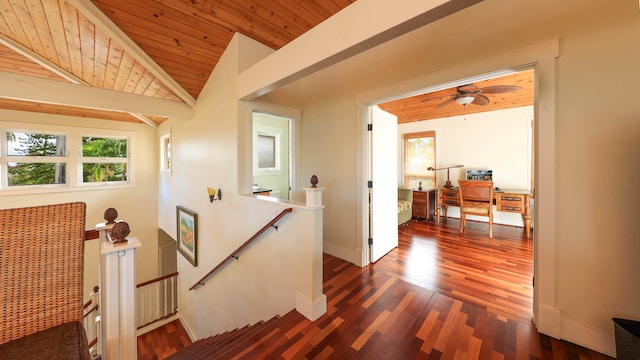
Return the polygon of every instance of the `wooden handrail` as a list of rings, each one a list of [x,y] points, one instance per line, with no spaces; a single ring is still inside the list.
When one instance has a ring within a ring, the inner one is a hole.
[[[99,237],[99,232],[96,230],[90,229],[92,230],[85,230],[85,241],[96,239],[100,238]]]
[[[236,258],[239,253],[248,246],[270,227],[276,225],[274,224],[287,214],[292,212],[294,210],[291,208],[286,208],[278,215],[263,227],[255,234],[244,243],[230,255],[221,262],[191,287],[188,290],[192,290],[196,288],[200,285],[203,285],[210,276],[224,266],[229,261],[234,258]]]
[[[169,274],[150,280],[140,283],[136,285],[136,288],[138,288],[157,282],[176,276],[180,273],[176,272],[175,272],[170,274]]]

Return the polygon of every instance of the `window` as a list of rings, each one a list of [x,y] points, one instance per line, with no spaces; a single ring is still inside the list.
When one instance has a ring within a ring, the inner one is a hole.
[[[258,151],[258,166],[260,169],[271,168],[276,168],[276,136],[267,135],[259,134],[257,143]]]
[[[282,139],[286,138],[284,133],[285,129],[272,126],[261,125],[254,122],[253,137],[253,172],[254,176],[273,176],[283,174],[282,160],[283,148]]]
[[[123,138],[100,137],[82,136],[82,183],[121,182],[127,180],[127,139]]]
[[[66,184],[67,179],[66,168],[66,136],[57,134],[33,133],[17,132],[6,132],[5,150],[6,158],[4,162],[6,167],[6,184],[10,187],[18,186],[37,185]]]
[[[435,177],[435,171],[426,170],[430,167],[436,168],[435,159],[435,131],[426,131],[428,132],[410,133],[404,134],[404,186],[408,188],[418,188],[421,182],[422,187],[428,189],[436,188]]]
[[[171,168],[171,141],[170,134],[166,134],[160,138],[161,160],[161,167],[160,165],[161,170],[166,172],[170,172]]]
[[[131,151],[134,137],[133,133],[125,131],[86,129],[76,127],[54,126],[43,124],[15,123],[0,121],[0,192],[23,193],[69,191],[82,186],[133,185],[131,173],[133,169],[131,159]]]

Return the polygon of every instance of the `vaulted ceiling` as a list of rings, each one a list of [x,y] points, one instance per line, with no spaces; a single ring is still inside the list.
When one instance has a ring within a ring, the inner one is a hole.
[[[235,32],[241,33],[276,50],[282,47],[349,5],[356,0],[135,0],[5,0],[0,3],[0,77],[9,78],[11,73],[17,75],[17,82],[26,77],[50,80],[168,100],[193,106],[208,78]],[[167,118],[142,114],[73,106],[48,102],[27,101],[21,97],[0,96],[0,108],[7,109],[122,121],[142,122],[154,125],[162,123]],[[425,113],[456,91],[455,87],[436,94],[426,94],[385,104],[387,110],[398,115],[401,123],[429,118]],[[533,100],[526,100],[528,87],[522,91],[491,97],[490,104],[480,107],[484,110],[506,103],[519,104]],[[459,106],[455,103],[431,112],[440,117],[451,116]],[[500,80],[500,84],[517,83],[526,85],[532,81],[514,76]],[[468,114],[475,105],[466,105],[465,109]],[[491,85],[475,83],[478,88]]]

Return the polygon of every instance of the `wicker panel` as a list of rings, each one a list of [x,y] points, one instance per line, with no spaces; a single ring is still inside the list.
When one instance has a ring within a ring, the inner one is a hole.
[[[0,344],[71,321],[82,321],[82,305],[85,216],[86,208],[85,202],[70,203],[0,210],[0,320]]]

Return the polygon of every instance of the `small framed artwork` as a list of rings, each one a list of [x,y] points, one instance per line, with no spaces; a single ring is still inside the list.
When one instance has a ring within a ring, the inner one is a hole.
[[[178,237],[177,242],[177,249],[193,266],[197,266],[197,214],[181,206],[177,206],[177,233]]]

